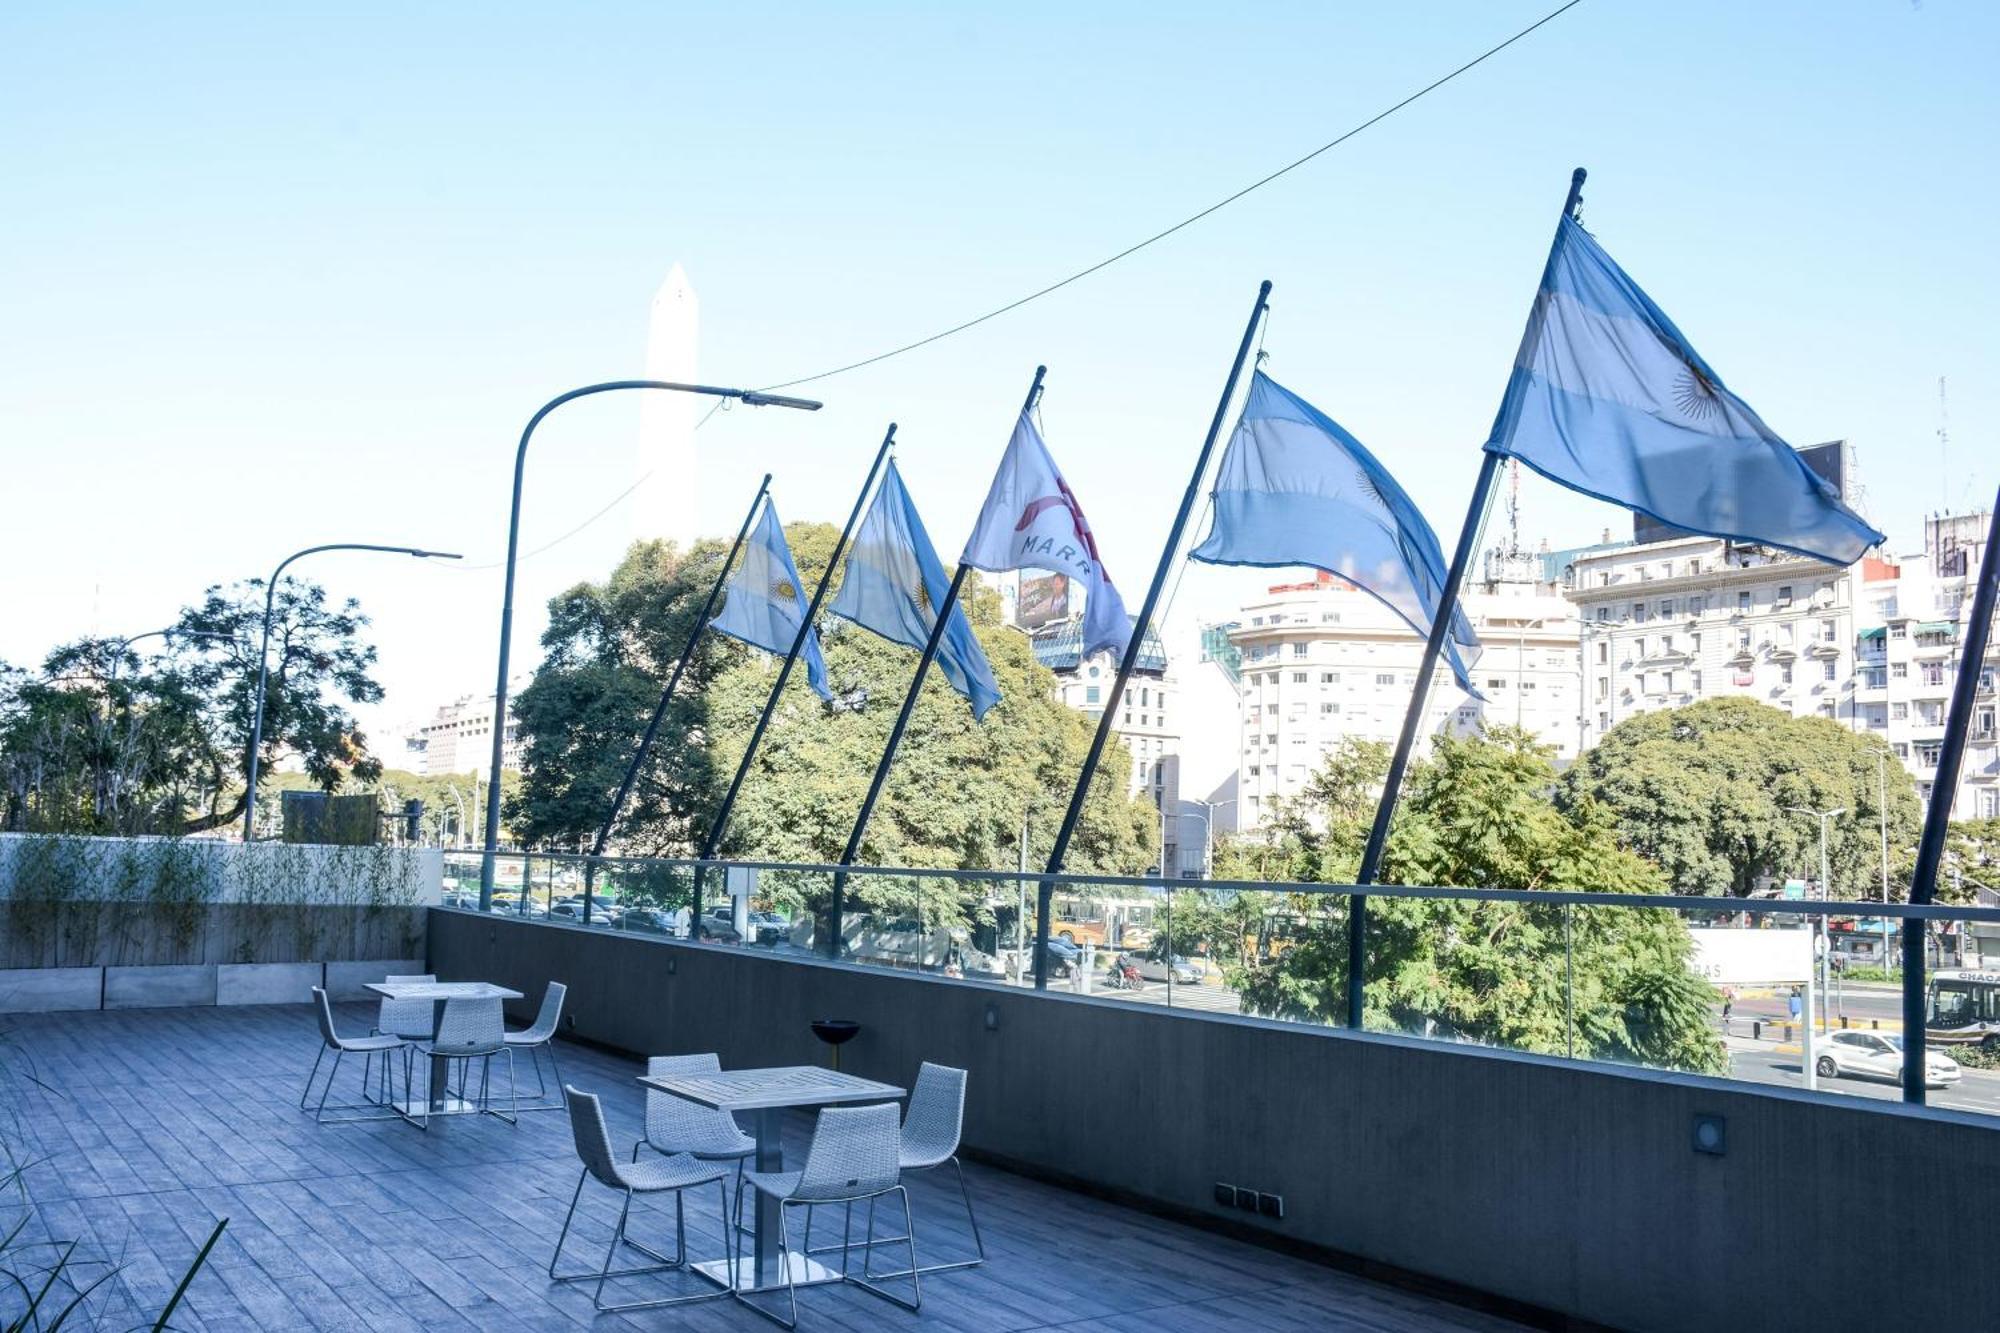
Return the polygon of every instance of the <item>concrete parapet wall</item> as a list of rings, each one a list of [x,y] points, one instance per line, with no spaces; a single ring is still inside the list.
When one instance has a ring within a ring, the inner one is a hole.
[[[969,1070],[966,1144],[983,1156],[1112,1195],[1613,1327],[1703,1333],[1740,1328],[1857,1330],[1990,1327],[1990,1283],[1980,1281],[1978,1226],[1951,1218],[1951,1183],[2000,1179],[2000,1127],[1967,1115],[1435,1043],[865,969],[752,950],[651,940],[437,908],[429,916],[429,969],[448,980],[493,980],[524,992],[517,1017],[526,1021],[550,979],[569,983],[565,1033],[644,1055],[717,1050],[725,1067],[826,1062],[809,1020],[855,1018],[864,1030],[842,1053],[843,1070],[907,1085],[924,1059]],[[1857,1254],[1855,1180],[1866,1181],[1865,1271],[1880,1277],[1859,1300],[1851,1283],[1817,1278],[1828,1256]],[[1283,1195],[1282,1221],[1218,1206],[1212,1196],[1216,1181]],[[1721,1155],[1695,1151],[1696,1116],[1721,1116],[1727,1141]]]

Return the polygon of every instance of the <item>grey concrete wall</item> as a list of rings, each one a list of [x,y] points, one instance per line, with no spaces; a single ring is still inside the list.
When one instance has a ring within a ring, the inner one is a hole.
[[[325,963],[215,964],[99,968],[0,969],[0,1014],[82,1009],[172,1007],[311,1002],[310,988],[323,984],[334,1001],[376,999],[364,986],[387,976],[422,973],[423,959],[410,960],[330,961]]]
[[[2000,1124],[1885,1102],[1838,1102],[1749,1085],[1435,1044],[813,962],[748,950],[631,938],[442,909],[431,912],[429,966],[445,980],[495,980],[521,991],[524,1022],[550,979],[569,983],[566,1033],[645,1055],[715,1049],[726,1067],[824,1062],[807,1025],[813,1017],[855,1018],[864,1032],[842,1052],[845,1070],[906,1085],[926,1058],[970,1070],[965,1141],[984,1155],[1118,1194],[1620,1328],[1706,1333],[1741,1328],[1851,1330],[1991,1328],[1992,1301],[1978,1200],[2000,1173]],[[1288,1216],[1276,1222],[1216,1206],[1211,1191],[1217,1180],[1283,1194]],[[1696,1114],[1725,1116],[1727,1153],[1706,1156],[1691,1147]],[[1871,1276],[1859,1284],[1834,1277],[1845,1262]]]

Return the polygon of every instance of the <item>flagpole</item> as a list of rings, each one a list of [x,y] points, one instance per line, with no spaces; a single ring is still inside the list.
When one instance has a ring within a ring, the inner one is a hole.
[[[928,673],[971,567],[962,562],[957,567],[941,606],[937,610],[917,667],[840,860],[841,867],[852,865],[859,851],[867,826]],[[827,956],[838,958],[842,936],[846,874],[835,873],[829,909],[829,938],[826,948]],[[1024,415],[1032,410],[1040,396],[1047,367],[1038,365],[1021,410]]]
[[[1249,356],[1259,324],[1267,310],[1272,283],[1268,279],[1262,283],[1212,421],[1142,607],[1136,619],[1064,819],[1057,834],[1044,874],[1052,876],[1061,873],[1068,846],[1085,804],[1092,779],[1110,735],[1116,711],[1162,593],[1244,365]],[[1034,962],[1035,988],[1045,989],[1053,880],[1044,878],[1038,890],[1036,947]],[[1165,872],[1163,845],[1161,871]]]
[[[1485,450],[1474,491],[1432,623],[1413,693],[1384,784],[1384,788],[1356,878],[1357,886],[1374,883],[1435,670],[1456,614],[1461,587],[1487,511],[1502,460],[1498,454]],[[1359,1029],[1364,1025],[1367,895],[1355,894],[1349,897],[1348,958],[1346,1001],[1348,1028]],[[1574,170],[1561,216],[1573,217],[1579,202],[1587,172],[1581,167]]]
[[[2000,591],[2000,493],[1996,497],[1945,729],[1942,749],[1929,800],[1908,899],[1913,906],[1933,903],[1980,675]],[[1905,918],[1902,924],[1903,962],[1903,1100],[1920,1105],[1925,1101],[1926,1026],[1924,974],[1926,922],[1917,918]]]
[[[594,875],[597,859],[602,857],[616,821],[649,752],[678,683],[697,646],[769,486],[772,474],[766,473],[763,478],[708,596],[697,616],[684,648],[670,674],[654,711],[596,837],[586,869],[583,923],[589,924],[592,916]]]
[[[794,665],[814,625],[820,607],[873,485],[894,441],[897,426],[893,421],[888,427],[800,625],[722,803],[707,832],[698,859],[705,862],[713,858],[724,835],[733,806]],[[691,938],[699,940],[703,866],[697,865],[693,878]]]

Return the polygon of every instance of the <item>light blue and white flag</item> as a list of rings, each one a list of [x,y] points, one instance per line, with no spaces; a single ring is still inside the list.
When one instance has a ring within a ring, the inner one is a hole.
[[[790,653],[810,607],[772,501],[767,500],[759,523],[744,546],[741,560],[729,576],[725,606],[710,623],[716,631],[781,657]],[[812,689],[830,703],[833,697],[816,631],[808,631],[801,651]]]
[[[1523,461],[1560,485],[1645,513],[1688,531],[1759,543],[1846,565],[1886,538],[1858,515],[1734,394],[1639,287],[1574,219],[1563,217],[1487,450]]]
[[[935,623],[934,608],[944,601],[950,582],[894,464],[891,460],[869,511],[855,535],[847,560],[841,589],[828,611],[887,639],[922,652]],[[985,655],[973,633],[961,605],[955,604],[934,660],[954,688],[969,700],[976,718],[981,719],[1001,696]]]
[[[1376,597],[1422,637],[1429,637],[1448,570],[1436,534],[1394,478],[1363,445],[1337,423],[1260,372],[1254,373],[1245,406],[1217,474],[1212,530],[1190,559],[1220,565],[1317,568],[1338,576]],[[1462,611],[1454,608],[1451,634],[1445,641],[1446,658],[1461,688],[1477,696],[1458,648],[1477,648],[1478,641]]]
[[[1027,412],[1022,412],[960,562],[995,574],[1027,568],[1063,575],[1085,591],[1082,652],[1086,657],[1102,650],[1121,653],[1131,636],[1132,620],[1099,557],[1094,535],[1076,498],[1054,462]]]

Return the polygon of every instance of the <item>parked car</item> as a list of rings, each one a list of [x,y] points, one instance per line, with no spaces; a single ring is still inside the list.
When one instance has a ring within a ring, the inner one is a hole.
[[[642,907],[635,907],[621,913],[616,924],[619,930],[666,935],[674,935],[676,931],[673,914],[663,909]]]
[[[1867,1031],[1841,1030],[1830,1034],[1818,1048],[1814,1062],[1817,1074],[1823,1078],[1846,1076],[1868,1077],[1897,1081],[1902,1077],[1903,1045],[1901,1035]],[[1927,1086],[1939,1087],[1958,1082],[1962,1076],[1959,1065],[1948,1056],[1936,1051],[1926,1051],[1925,1080]]]

